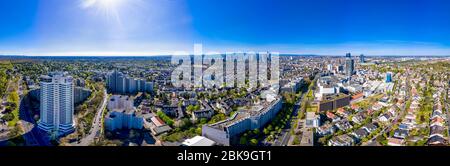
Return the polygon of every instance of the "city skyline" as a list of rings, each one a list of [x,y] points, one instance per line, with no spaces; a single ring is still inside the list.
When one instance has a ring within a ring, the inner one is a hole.
[[[167,55],[179,51],[192,52],[194,43],[204,44],[205,52],[212,51],[220,52],[235,51],[268,51],[293,54],[342,55],[348,52],[355,54],[376,55],[450,55],[450,41],[446,36],[450,35],[449,25],[450,14],[445,10],[450,6],[449,2],[435,0],[431,1],[417,0],[413,3],[402,0],[393,2],[387,1],[374,1],[360,2],[352,0],[326,1],[295,1],[285,0],[275,3],[268,0],[259,1],[251,0],[243,2],[235,0],[224,2],[211,2],[202,0],[190,1],[176,1],[156,0],[152,1],[134,0],[78,0],[74,1],[62,0],[18,0],[0,2],[0,15],[2,27],[0,31],[0,55],[45,55],[88,56],[105,55],[109,56],[128,55],[134,56],[145,55]]]

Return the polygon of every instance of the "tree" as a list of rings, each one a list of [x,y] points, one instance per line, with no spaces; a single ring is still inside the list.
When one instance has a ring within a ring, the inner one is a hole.
[[[363,138],[361,142],[367,142],[368,141],[367,138]]]
[[[82,110],[87,110],[88,107],[86,103],[85,102],[82,106]]]
[[[270,134],[270,132],[267,127],[263,129],[264,136],[265,135],[266,135]]]
[[[253,132],[254,135],[259,135],[260,131],[259,129],[254,129]]]
[[[195,107],[194,105],[194,109],[195,111],[200,110],[200,105],[196,105]]]
[[[18,103],[19,101],[19,96],[16,91],[14,91],[10,93],[7,100],[9,101],[7,102],[14,103]]]
[[[251,139],[250,142],[251,147],[252,146],[256,146],[258,144],[258,140],[256,139]]]
[[[247,141],[247,137],[244,135],[242,136],[241,137],[239,143],[242,145],[246,145],[248,140]]]
[[[201,118],[200,121],[201,126],[202,125],[207,123],[207,119],[205,118]]]
[[[208,124],[212,124],[226,119],[226,115],[222,113],[214,115],[208,123]]]
[[[167,125],[172,126],[173,126],[174,122],[174,121],[163,112],[162,111],[158,111],[157,114],[157,116],[161,118]]]
[[[271,124],[270,123],[267,127],[268,130],[271,131],[273,130],[273,128]]]
[[[186,110],[188,113],[192,113],[195,109],[196,108],[192,105],[189,105],[186,109]]]
[[[202,129],[203,128],[199,127],[195,130],[195,132],[197,135],[201,135],[202,133]]]
[[[298,136],[294,136],[293,145],[299,145],[300,144],[300,140]]]
[[[318,142],[323,145],[326,145],[327,143],[327,137],[322,137],[320,138],[319,138]]]
[[[4,115],[1,119],[5,121],[11,121],[15,118],[14,114],[10,113],[8,113]]]
[[[183,118],[181,121],[181,123],[180,128],[184,129],[188,129],[189,128],[193,125],[191,120],[188,118]]]

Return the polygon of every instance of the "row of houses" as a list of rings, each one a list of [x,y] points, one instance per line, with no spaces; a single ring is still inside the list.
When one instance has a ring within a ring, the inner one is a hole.
[[[349,134],[345,134],[335,137],[331,138],[328,142],[328,146],[351,146],[355,144],[356,143],[361,142],[361,140],[365,138],[378,129],[378,124],[374,123],[369,123]]]
[[[369,109],[364,110],[353,104],[350,109],[339,108],[335,113],[331,112],[327,112],[326,116],[332,123],[317,128],[317,133],[321,136],[332,134],[337,131],[340,130],[345,132],[349,130],[354,128],[354,126],[364,124],[366,124],[357,129],[350,133],[334,137],[328,141],[328,146],[350,146],[360,142],[378,129],[380,125],[374,121],[367,123],[366,120],[372,116],[376,111],[380,111],[384,107],[389,106],[389,97],[384,97],[383,99],[373,105]],[[385,118],[391,119],[396,112],[395,106],[387,111],[390,117],[384,117]],[[383,115],[379,116],[383,117]]]
[[[357,105],[352,105],[352,109],[348,109],[340,108],[334,113],[330,111],[326,113],[326,117],[332,122],[325,124],[316,129],[316,133],[320,136],[330,135],[338,131],[342,131],[346,132],[354,128],[354,125],[358,125],[363,124],[366,119],[370,116],[372,116],[374,112],[372,108],[365,110],[360,109]],[[379,125],[375,122],[371,123],[368,123],[360,128],[350,133],[344,134],[333,138],[328,141],[328,146],[350,146],[355,144],[359,142],[368,136],[376,130],[377,130]]]
[[[430,132],[429,137],[427,143],[429,145],[448,145],[448,141],[445,137],[449,136],[444,133],[448,132],[448,131],[446,127],[446,115],[447,114],[443,113],[442,107],[441,96],[443,93],[444,89],[438,89],[437,93],[433,95],[434,101],[433,111],[432,115],[430,119]]]
[[[409,136],[409,132],[417,127],[417,123],[416,114],[418,110],[420,107],[420,103],[421,97],[418,95],[417,90],[415,85],[414,83],[411,87],[411,97],[412,95],[411,103],[409,108],[406,108],[407,110],[406,114],[402,122],[400,123],[398,128],[394,130],[394,134],[392,137],[388,138],[388,145],[391,146],[402,146],[406,141],[405,139]]]

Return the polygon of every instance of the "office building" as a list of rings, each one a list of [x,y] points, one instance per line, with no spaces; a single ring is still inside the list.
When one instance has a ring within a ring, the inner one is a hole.
[[[351,96],[340,93],[339,94],[335,94],[327,95],[323,96],[323,99],[319,102],[318,109],[319,112],[335,110],[336,109],[350,105],[351,97]]]
[[[391,72],[387,72],[386,75],[386,77],[385,82],[388,83],[392,82],[392,73]]]
[[[351,54],[349,53],[346,54],[345,67],[345,73],[347,77],[351,77],[354,73],[354,68],[355,66],[354,61],[351,57]]]
[[[50,73],[49,75],[40,77],[40,84],[41,87],[40,92],[40,119],[38,123],[38,127],[43,130],[49,133],[54,133],[58,136],[67,134],[73,132],[75,123],[74,122],[74,91],[73,78],[69,76],[65,76],[65,73]]]
[[[317,86],[319,89],[319,90],[316,95],[318,98],[322,98],[320,97],[327,94],[333,94],[340,93],[340,89],[338,85],[336,84],[340,82],[339,81],[337,77],[333,76],[321,76],[317,82]]]
[[[365,63],[365,58],[364,54],[361,54],[359,58],[360,58],[360,63]]]

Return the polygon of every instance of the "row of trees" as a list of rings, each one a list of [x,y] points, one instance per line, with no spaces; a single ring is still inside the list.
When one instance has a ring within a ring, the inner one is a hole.
[[[195,122],[192,121],[188,118],[183,118],[183,119],[179,121],[177,127],[168,134],[161,137],[162,141],[176,142],[181,140],[187,138],[193,137],[197,135],[201,135],[202,130],[201,126],[207,123],[207,119],[203,118]],[[157,115],[159,116],[158,112]]]
[[[5,111],[6,113],[2,118],[3,120],[8,121],[8,125],[12,127],[13,126],[15,126],[19,119],[19,107],[18,109],[19,103],[19,96],[16,91],[10,92],[7,98],[7,103]]]
[[[208,122],[208,119],[204,118],[202,118],[194,122],[192,121],[188,118],[184,118],[178,122],[175,129],[171,131],[168,135],[162,137],[163,142],[164,141],[168,141],[173,142],[179,141],[185,138],[189,138],[194,136],[197,135],[201,135],[202,133],[202,127],[203,125],[215,123],[226,119],[227,117],[225,114],[221,113],[214,115]],[[163,116],[160,112],[156,114],[164,120],[160,115],[161,114],[164,118],[165,113]]]
[[[174,125],[174,123],[173,119],[166,115],[163,111],[159,110],[157,112],[157,116],[161,118],[167,125],[172,126]]]
[[[9,62],[0,62],[0,101],[2,96],[3,97],[5,94],[7,89],[8,81],[9,80],[11,79],[11,76],[7,74],[7,71],[11,71],[12,69],[12,64]]]

